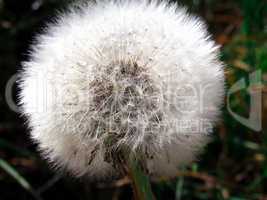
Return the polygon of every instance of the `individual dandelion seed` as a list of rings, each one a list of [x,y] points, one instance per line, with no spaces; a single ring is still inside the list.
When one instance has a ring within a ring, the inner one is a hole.
[[[63,14],[53,23],[48,24],[44,33],[36,37],[36,44],[32,46],[29,61],[23,63],[20,85],[21,90],[20,95],[23,113],[27,116],[33,140],[38,143],[40,150],[47,159],[57,167],[66,169],[77,176],[87,176],[98,179],[118,176],[124,174],[123,163],[129,158],[138,160],[144,171],[151,177],[174,176],[179,168],[195,160],[203,147],[209,140],[212,129],[218,119],[223,99],[224,89],[224,78],[223,65],[219,60],[219,52],[218,47],[210,38],[202,21],[196,17],[188,14],[185,9],[173,4],[157,1],[110,1],[84,5],[70,9]]]

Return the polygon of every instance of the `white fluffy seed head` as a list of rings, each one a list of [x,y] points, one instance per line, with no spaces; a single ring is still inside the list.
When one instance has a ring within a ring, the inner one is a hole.
[[[136,156],[142,163],[147,172],[152,177],[165,176],[174,176],[179,167],[192,162],[201,149],[208,141],[209,135],[218,117],[224,91],[224,80],[223,65],[218,59],[218,47],[210,40],[202,21],[195,17],[188,15],[185,9],[162,2],[150,1],[132,1],[118,2],[113,1],[91,5],[84,5],[69,11],[58,18],[55,23],[49,24],[44,34],[37,36],[37,41],[31,52],[31,59],[23,64],[23,71],[20,84],[21,90],[20,94],[23,113],[28,117],[32,137],[39,145],[40,149],[49,161],[57,166],[68,170],[78,176],[85,175],[98,178],[108,177],[112,175],[118,175],[117,165],[119,161],[116,153],[122,147],[127,147],[129,156]]]

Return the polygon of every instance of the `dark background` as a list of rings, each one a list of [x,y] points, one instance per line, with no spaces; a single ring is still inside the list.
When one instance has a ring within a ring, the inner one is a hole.
[[[253,131],[238,122],[224,109],[222,121],[215,130],[213,142],[208,145],[200,161],[182,170],[173,180],[164,180],[153,184],[153,190],[157,199],[190,199],[221,200],[225,199],[234,200],[267,200],[267,137],[266,120],[267,102],[266,98],[267,64],[267,3],[263,0],[184,0],[179,3],[188,6],[190,11],[199,15],[205,19],[214,38],[222,47],[222,58],[227,64],[226,76],[228,88],[241,78],[247,78],[249,73],[259,69],[262,73],[263,85],[259,88],[263,93],[263,129],[260,133]],[[28,58],[27,51],[34,35],[42,31],[45,22],[52,20],[58,10],[63,9],[67,1],[59,0],[0,0],[0,200],[6,200],[19,199],[23,200],[40,199],[131,199],[132,193],[127,181],[123,179],[115,182],[104,183],[91,183],[87,180],[75,179],[58,173],[54,173],[40,157],[28,136],[28,131],[24,124],[25,120],[16,113],[10,110],[5,99],[5,90],[7,82],[20,68],[20,63]],[[247,116],[250,104],[249,97],[246,91],[241,91],[231,98],[231,108],[238,113]],[[14,98],[18,90],[14,87]]]

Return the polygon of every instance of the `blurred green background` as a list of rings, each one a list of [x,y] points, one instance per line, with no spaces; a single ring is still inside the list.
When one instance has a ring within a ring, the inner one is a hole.
[[[251,89],[262,92],[262,131],[258,132],[251,130],[234,119],[227,110],[225,105],[222,119],[215,131],[213,140],[207,147],[199,162],[194,163],[186,169],[182,169],[174,179],[161,181],[153,184],[153,190],[157,199],[182,199],[189,200],[193,199],[214,200],[267,200],[267,130],[266,124],[267,102],[266,95],[267,89],[266,85],[267,77],[267,2],[263,0],[184,0],[179,3],[188,6],[189,10],[205,19],[214,38],[222,47],[222,60],[226,61],[227,67],[225,72],[227,80],[227,88],[231,87],[235,82],[244,77],[248,84],[248,74],[259,69],[261,73],[262,85]],[[53,20],[57,10],[63,9],[67,1],[59,0],[0,0],[0,200],[6,200],[19,199],[23,200],[40,199],[108,199],[132,199],[131,189],[126,178],[113,182],[105,183],[96,183],[85,180],[77,180],[62,174],[56,173],[49,169],[47,163],[40,158],[35,146],[31,142],[23,119],[16,113],[10,110],[5,100],[6,85],[11,76],[15,74],[20,68],[20,62],[28,59],[27,50],[35,34],[42,31],[42,28],[47,21]],[[247,91],[243,90],[231,96],[231,108],[240,115],[249,117],[250,99]],[[16,88],[14,88],[14,97],[16,98]]]

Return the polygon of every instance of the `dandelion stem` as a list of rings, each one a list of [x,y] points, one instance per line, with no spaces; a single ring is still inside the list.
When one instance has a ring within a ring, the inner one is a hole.
[[[142,169],[140,163],[134,159],[129,159],[127,163],[128,170],[128,174],[131,180],[134,194],[135,200],[155,200],[154,195],[153,195],[149,179],[145,174]]]

